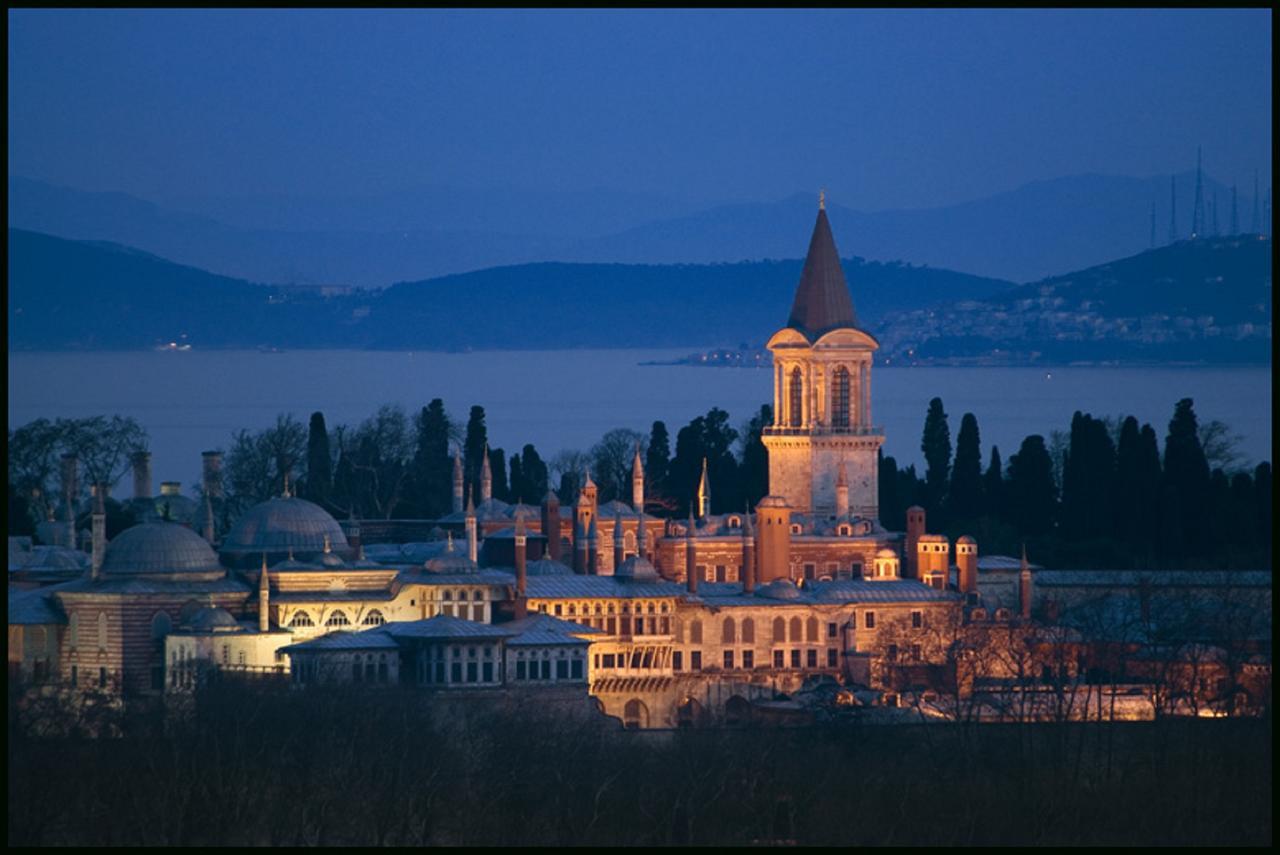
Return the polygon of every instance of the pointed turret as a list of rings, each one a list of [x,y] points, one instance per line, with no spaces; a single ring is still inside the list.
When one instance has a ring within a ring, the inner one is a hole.
[[[476,513],[474,505],[469,495],[466,509],[465,524],[465,528],[468,545],[468,558],[473,562],[477,562],[478,552],[478,544],[477,521]]]
[[[689,517],[686,535],[686,577],[688,593],[696,596],[698,589],[698,574],[696,566],[695,521],[691,510]]]
[[[710,509],[711,505],[708,472],[708,462],[705,456],[702,462],[702,469],[698,487],[697,504],[697,509],[698,517],[704,519],[710,515]]]
[[[489,449],[486,443],[481,465],[480,478],[480,500],[482,504],[488,501],[492,498],[492,472],[489,454]]]
[[[821,201],[808,252],[787,325],[803,333],[812,340],[832,329],[857,326],[857,320],[850,294],[831,231],[824,205]]]
[[[455,449],[453,468],[452,499],[452,513],[459,513],[463,511],[465,477],[462,463],[460,449]]]
[[[269,628],[269,593],[270,587],[266,553],[264,552],[262,558],[262,563],[259,582],[258,625],[260,632],[267,632]]]
[[[640,442],[637,440],[632,465],[632,506],[635,511],[642,512],[644,503],[644,471],[640,451]]]

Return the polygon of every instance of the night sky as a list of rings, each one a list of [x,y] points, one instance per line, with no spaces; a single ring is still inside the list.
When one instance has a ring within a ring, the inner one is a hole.
[[[695,202],[771,199],[825,185],[832,197],[859,208],[928,207],[978,198],[1035,180],[1088,172],[1145,176],[1189,169],[1199,143],[1214,177],[1250,186],[1255,168],[1270,182],[1271,20],[1270,11],[849,11],[816,12],[18,11],[9,12],[9,173],[88,190],[120,190],[149,198],[270,193],[319,196],[386,192],[415,185],[644,192]]]

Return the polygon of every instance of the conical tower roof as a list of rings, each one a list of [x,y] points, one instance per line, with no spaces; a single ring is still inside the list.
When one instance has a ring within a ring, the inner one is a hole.
[[[832,329],[843,327],[857,328],[857,320],[849,290],[840,262],[825,209],[821,203],[801,277],[795,296],[787,326],[799,330],[812,340]]]

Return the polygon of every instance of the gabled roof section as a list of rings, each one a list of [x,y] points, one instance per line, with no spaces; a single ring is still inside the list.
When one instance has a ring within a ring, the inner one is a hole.
[[[825,209],[820,207],[801,277],[795,296],[787,326],[801,331],[813,340],[823,333],[839,327],[857,327],[857,320],[849,290],[840,262]]]

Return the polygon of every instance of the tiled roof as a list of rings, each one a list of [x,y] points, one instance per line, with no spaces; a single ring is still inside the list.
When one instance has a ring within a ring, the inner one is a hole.
[[[59,592],[78,594],[180,594],[239,593],[248,594],[253,588],[237,579],[225,577],[213,580],[174,580],[135,578],[108,578],[92,581],[86,578],[78,579],[58,587]]]
[[[432,573],[424,572],[420,567],[402,571],[396,579],[402,584],[441,585],[513,585],[515,581],[514,573],[492,568],[482,568],[476,571],[460,574]]]
[[[590,644],[589,640],[577,636],[601,634],[601,630],[542,614],[535,614],[500,626],[514,634],[506,642],[509,646],[584,645]]]
[[[857,320],[847,283],[839,259],[826,212],[820,208],[787,325],[800,331],[812,340],[831,329],[857,326]]]
[[[275,602],[289,603],[304,602],[347,602],[370,601],[383,602],[395,599],[396,594],[388,590],[361,590],[341,591],[318,590],[314,591],[297,591],[275,592],[270,595],[270,601]]]
[[[9,590],[8,603],[8,625],[35,625],[66,624],[66,617],[51,596],[53,590],[63,586],[53,586],[23,591],[10,586]]]
[[[676,583],[663,581],[631,581],[609,576],[575,575],[571,576],[541,576],[527,578],[526,595],[530,598],[577,598],[581,599],[602,598],[651,598],[680,596],[685,590],[684,586]]]
[[[379,628],[397,638],[440,638],[444,639],[459,638],[500,638],[512,634],[504,625],[497,625],[471,621],[447,615],[438,615],[429,619],[413,621],[389,623]]]
[[[368,650],[372,649],[397,650],[399,646],[394,639],[386,632],[384,626],[379,628],[358,632],[343,631],[331,633],[321,637],[281,648],[281,652],[292,654],[300,652],[313,652],[329,650]]]
[[[746,594],[739,583],[700,583],[698,597],[710,605],[725,607],[738,607],[783,606],[805,604],[892,603],[905,602],[935,602],[959,600],[960,596],[955,592],[935,589],[914,580],[835,580],[830,582],[806,581],[803,587],[786,590],[795,594],[782,597],[769,595],[772,587],[784,588],[775,582],[759,588],[752,594]]]

